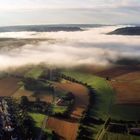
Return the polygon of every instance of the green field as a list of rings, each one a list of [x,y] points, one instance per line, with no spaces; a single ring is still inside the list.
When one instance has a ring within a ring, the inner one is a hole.
[[[41,128],[44,118],[45,120],[46,115],[38,113],[29,113],[29,114],[33,119],[35,122],[35,126],[39,128]]]
[[[30,71],[25,74],[26,79],[27,78],[31,78],[38,79],[41,75],[43,73],[43,69],[39,67],[35,68],[34,68],[30,70]]]
[[[30,117],[31,116],[35,123],[35,127],[38,128],[41,130],[42,128],[43,122],[44,120],[47,116],[43,114],[37,113],[33,113],[29,112]],[[48,128],[43,128],[43,130],[46,134],[47,132],[48,138],[46,139],[51,140],[52,138],[52,130],[51,130]],[[37,128],[37,132],[35,133],[39,133]]]
[[[65,106],[60,106],[54,105],[53,108],[53,112],[56,114],[60,114],[58,113],[63,114],[67,111],[67,107]]]

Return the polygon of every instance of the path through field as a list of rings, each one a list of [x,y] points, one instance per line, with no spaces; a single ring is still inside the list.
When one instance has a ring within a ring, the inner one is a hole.
[[[69,91],[73,93],[75,97],[75,103],[74,108],[71,114],[71,119],[67,120],[58,119],[58,118],[49,117],[48,121],[47,122],[47,127],[48,127],[55,131],[62,139],[69,140],[75,140],[76,138],[79,125],[78,121],[82,115],[82,113],[87,107],[89,100],[88,92],[87,88],[79,84],[74,83],[70,82],[66,82],[68,83],[60,83],[56,84],[57,88],[65,91]]]

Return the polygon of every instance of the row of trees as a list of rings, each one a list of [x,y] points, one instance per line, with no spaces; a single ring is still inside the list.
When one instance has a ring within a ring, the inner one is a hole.
[[[54,90],[53,86],[52,86],[45,81],[45,82],[41,80],[32,78],[25,78],[22,80],[24,85],[25,89],[35,91],[41,91],[48,90],[53,91]]]
[[[45,103],[47,102],[40,101],[40,98],[36,98],[36,100],[34,101],[29,101],[27,97],[26,96],[22,96],[20,102],[20,107],[24,109],[29,112],[33,112],[38,113],[47,114],[48,113],[48,109],[50,105],[51,104]]]
[[[95,91],[91,86],[86,83],[84,83],[73,78],[65,75],[63,74],[62,73],[61,78],[63,78],[72,82],[77,82],[75,83],[81,84],[87,87],[89,92],[89,104],[87,108],[83,113],[83,116],[80,121],[80,125],[78,133],[77,140],[93,140],[94,131],[93,133],[93,130],[88,126],[93,126],[94,124],[99,125],[103,124],[104,122],[105,121],[99,118],[93,117],[93,108],[95,108],[94,105],[95,107],[96,96]]]

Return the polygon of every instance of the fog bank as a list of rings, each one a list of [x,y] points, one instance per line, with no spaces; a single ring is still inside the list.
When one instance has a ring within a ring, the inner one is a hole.
[[[0,33],[0,38],[10,38],[11,43],[7,43],[6,39],[0,39],[0,63],[1,69],[5,69],[11,67],[17,67],[26,65],[31,64],[37,64],[42,63],[55,66],[60,66],[69,67],[82,65],[86,64],[107,65],[112,64],[110,63],[115,63],[122,58],[136,59],[139,60],[140,58],[140,36],[132,36],[110,35],[106,35],[106,33],[110,32],[116,29],[121,26],[105,26],[107,27],[91,28],[87,28],[83,31],[67,32],[65,31],[55,32],[8,32]],[[15,39],[19,40],[15,43],[12,43]],[[27,41],[27,39],[32,39],[32,42]],[[34,41],[38,40],[37,43]]]

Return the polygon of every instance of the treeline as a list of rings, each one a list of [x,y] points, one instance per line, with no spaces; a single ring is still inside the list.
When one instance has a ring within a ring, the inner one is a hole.
[[[52,86],[46,81],[41,80],[37,80],[33,78],[24,78],[22,81],[24,85],[25,89],[33,91],[42,91],[46,90],[53,91],[54,90],[53,86]]]
[[[105,123],[105,121],[100,118],[93,117],[93,109],[95,108],[96,94],[94,88],[86,83],[84,83],[75,79],[70,77],[63,74],[61,74],[61,78],[63,78],[72,82],[74,82],[80,84],[81,84],[87,87],[89,92],[89,103],[87,109],[83,112],[83,116],[80,120],[80,124],[78,133],[77,140],[93,140],[94,134],[94,132],[92,128],[90,127],[93,127],[95,125],[100,125]]]
[[[50,105],[50,104],[43,101],[40,101],[40,98],[36,98],[36,100],[34,101],[29,101],[27,97],[26,96],[22,96],[20,100],[20,107],[28,112],[32,112],[36,113],[47,114],[48,113],[48,109]]]

